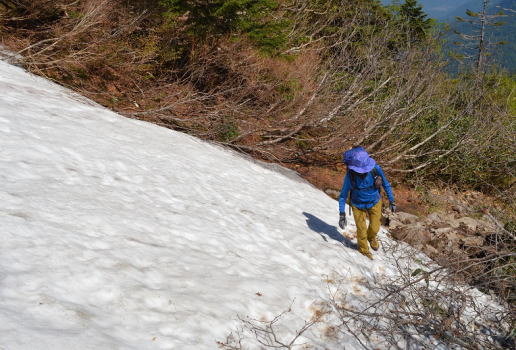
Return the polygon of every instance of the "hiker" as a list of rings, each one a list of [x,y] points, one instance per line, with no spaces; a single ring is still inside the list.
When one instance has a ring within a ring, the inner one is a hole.
[[[343,230],[347,224],[345,210],[345,206],[349,194],[350,200],[349,202],[352,210],[357,229],[357,240],[360,253],[372,260],[372,256],[369,250],[369,244],[374,251],[379,250],[379,244],[377,238],[377,234],[380,228],[380,221],[382,213],[382,202],[380,192],[382,185],[386,193],[390,202],[390,207],[392,212],[396,211],[395,201],[390,184],[386,178],[380,166],[376,164],[375,160],[371,158],[365,149],[361,147],[355,147],[343,153],[343,161],[347,166],[347,170],[339,199],[339,210],[340,214],[339,225]],[[369,216],[369,227],[366,226],[366,217]]]

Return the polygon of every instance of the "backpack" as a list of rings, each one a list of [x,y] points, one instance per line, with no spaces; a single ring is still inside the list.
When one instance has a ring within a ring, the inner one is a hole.
[[[367,174],[372,173],[374,180],[374,188],[376,188],[380,193],[383,182],[382,179],[377,170],[375,166],[369,173],[364,174],[364,176],[367,176]],[[351,198],[351,193],[353,190],[354,185],[356,181],[356,179],[355,181],[357,175],[354,171],[350,170],[351,184],[350,196]],[[349,205],[349,213],[351,216],[351,205]]]
[[[377,170],[375,166],[370,172],[365,174],[364,176],[365,176],[370,173],[372,173],[374,180],[374,187],[379,191],[380,191],[383,183],[382,179]],[[357,174],[353,171],[350,170],[350,171],[352,190],[354,185],[356,177]]]

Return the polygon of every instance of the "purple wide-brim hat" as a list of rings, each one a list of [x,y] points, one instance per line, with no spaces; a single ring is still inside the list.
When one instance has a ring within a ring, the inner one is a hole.
[[[372,171],[376,164],[375,160],[370,157],[366,150],[361,147],[356,147],[344,153],[344,163],[347,164],[348,168],[356,172],[361,174],[366,173]]]

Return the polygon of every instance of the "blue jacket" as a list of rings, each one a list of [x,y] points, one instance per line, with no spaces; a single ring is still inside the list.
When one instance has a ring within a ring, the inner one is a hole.
[[[372,208],[376,204],[377,204],[381,197],[379,190],[375,188],[374,181],[374,177],[372,171],[367,174],[363,179],[358,175],[354,176],[354,181],[355,186],[352,187],[350,171],[348,171],[345,176],[344,181],[339,199],[339,213],[345,213],[345,206],[350,190],[351,192],[351,196],[350,201],[351,205],[363,210]],[[391,188],[391,186],[386,177],[383,171],[379,165],[375,165],[375,169],[380,177],[381,175],[383,187],[391,203],[394,203],[394,197]]]

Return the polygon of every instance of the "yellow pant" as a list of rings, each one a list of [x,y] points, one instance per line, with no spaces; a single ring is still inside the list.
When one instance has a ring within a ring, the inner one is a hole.
[[[352,206],[352,209],[357,229],[357,240],[360,253],[367,256],[371,257],[368,241],[373,248],[378,248],[378,243],[376,237],[380,227],[380,222],[382,214],[382,202],[381,200],[375,205],[369,209],[362,210]],[[366,224],[366,217],[369,216],[369,228]]]

